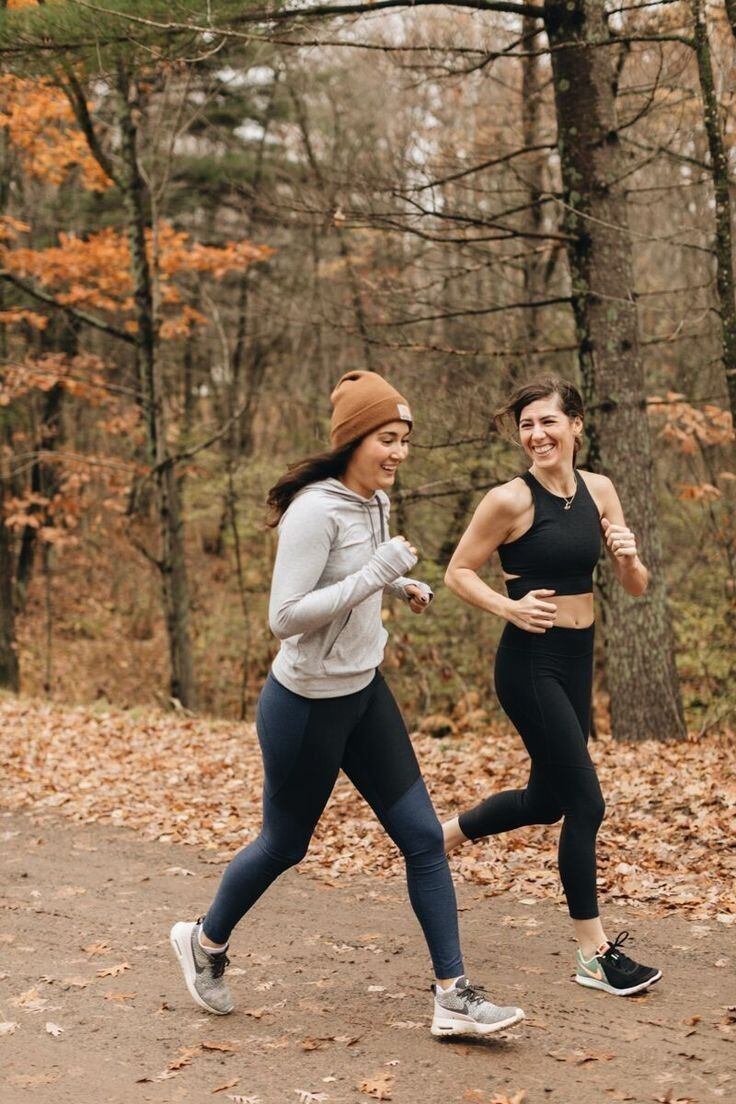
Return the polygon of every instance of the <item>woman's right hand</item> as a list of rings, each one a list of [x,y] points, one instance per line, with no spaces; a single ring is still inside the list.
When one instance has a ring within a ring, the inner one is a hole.
[[[557,607],[554,603],[544,600],[557,593],[553,590],[545,589],[530,590],[522,599],[510,601],[505,616],[507,620],[523,630],[533,633],[543,633],[554,626],[557,612]]]
[[[418,556],[417,549],[410,543],[408,539],[403,536],[399,535],[393,539],[404,542],[403,543],[407,545],[412,555]]]

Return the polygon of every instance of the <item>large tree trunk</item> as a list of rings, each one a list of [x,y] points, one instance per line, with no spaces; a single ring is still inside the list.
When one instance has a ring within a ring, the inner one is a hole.
[[[159,565],[170,656],[170,688],[172,698],[191,709],[196,704],[189,619],[189,599],[184,536],[184,522],[176,468],[168,454],[161,368],[157,356],[157,342],[150,268],[146,251],[145,228],[144,184],[138,165],[135,128],[130,101],[131,91],[125,74],[120,74],[120,112],[121,156],[124,166],[121,188],[128,220],[137,332],[137,352],[139,376],[144,399],[149,456],[154,473],[161,540]]]
[[[20,688],[20,677],[17,643],[15,633],[14,598],[13,593],[13,558],[10,532],[4,522],[3,502],[5,490],[5,472],[0,470],[0,688],[18,692]]]
[[[545,0],[545,23],[552,51],[553,74],[567,231],[572,235],[567,247],[584,395],[593,415],[588,427],[592,465],[613,479],[652,576],[646,596],[635,601],[612,581],[609,567],[604,574],[604,617],[606,676],[611,702],[611,720],[614,737],[626,740],[684,738],[685,728],[674,654],[673,632],[667,606],[653,474],[652,448],[645,404],[645,385],[639,348],[625,195],[616,182],[622,170],[612,82],[613,75],[603,3],[594,0]]]
[[[719,107],[714,82],[705,9],[702,0],[691,0],[694,23],[696,56],[704,111],[704,119],[710,155],[710,167],[714,186],[716,239],[715,244],[716,280],[723,339],[723,357],[730,407],[734,425],[736,425],[736,306],[732,243],[732,216],[729,177],[729,161],[719,117]]]

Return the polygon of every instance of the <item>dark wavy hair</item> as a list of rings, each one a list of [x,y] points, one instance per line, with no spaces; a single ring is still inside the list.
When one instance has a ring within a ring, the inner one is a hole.
[[[338,478],[343,475],[352,456],[363,438],[359,438],[337,449],[309,456],[288,466],[287,472],[270,489],[266,500],[269,511],[266,524],[272,528],[276,526],[298,492],[311,483],[331,477]]]
[[[523,409],[534,401],[558,395],[562,411],[570,418],[579,417],[584,420],[585,409],[582,397],[577,387],[567,380],[554,376],[547,376],[534,379],[518,387],[493,414],[493,425],[499,433],[510,416],[518,429]],[[581,444],[577,438],[574,445],[576,454]]]

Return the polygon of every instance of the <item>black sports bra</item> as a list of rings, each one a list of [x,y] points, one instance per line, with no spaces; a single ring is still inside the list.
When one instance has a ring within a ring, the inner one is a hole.
[[[601,552],[600,518],[597,507],[582,477],[575,471],[577,490],[568,509],[563,498],[547,490],[528,470],[520,476],[531,489],[535,513],[530,528],[517,539],[499,546],[498,551],[503,571],[520,578],[506,580],[507,594],[516,601],[532,590],[544,588],[555,590],[558,596],[593,592],[592,574]]]

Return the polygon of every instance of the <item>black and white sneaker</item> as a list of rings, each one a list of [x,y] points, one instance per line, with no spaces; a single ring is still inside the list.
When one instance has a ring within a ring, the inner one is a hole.
[[[481,987],[472,985],[463,974],[448,990],[434,986],[435,1000],[431,1033],[436,1036],[445,1036],[465,1034],[478,1034],[485,1035],[510,1027],[524,1018],[524,1013],[520,1008],[512,1006],[497,1006],[486,997]]]
[[[199,942],[201,919],[195,922],[178,922],[171,928],[170,941],[183,973],[187,989],[196,1003],[210,1012],[221,1015],[229,1014],[235,1005],[223,977],[225,968],[230,963],[225,950],[211,955],[203,949]]]
[[[618,934],[614,942],[602,947],[591,959],[586,960],[578,948],[576,958],[576,971],[575,980],[581,985],[602,990],[613,995],[626,996],[641,992],[659,980],[662,975],[658,969],[638,964],[623,953],[620,949],[630,935],[626,930]]]

